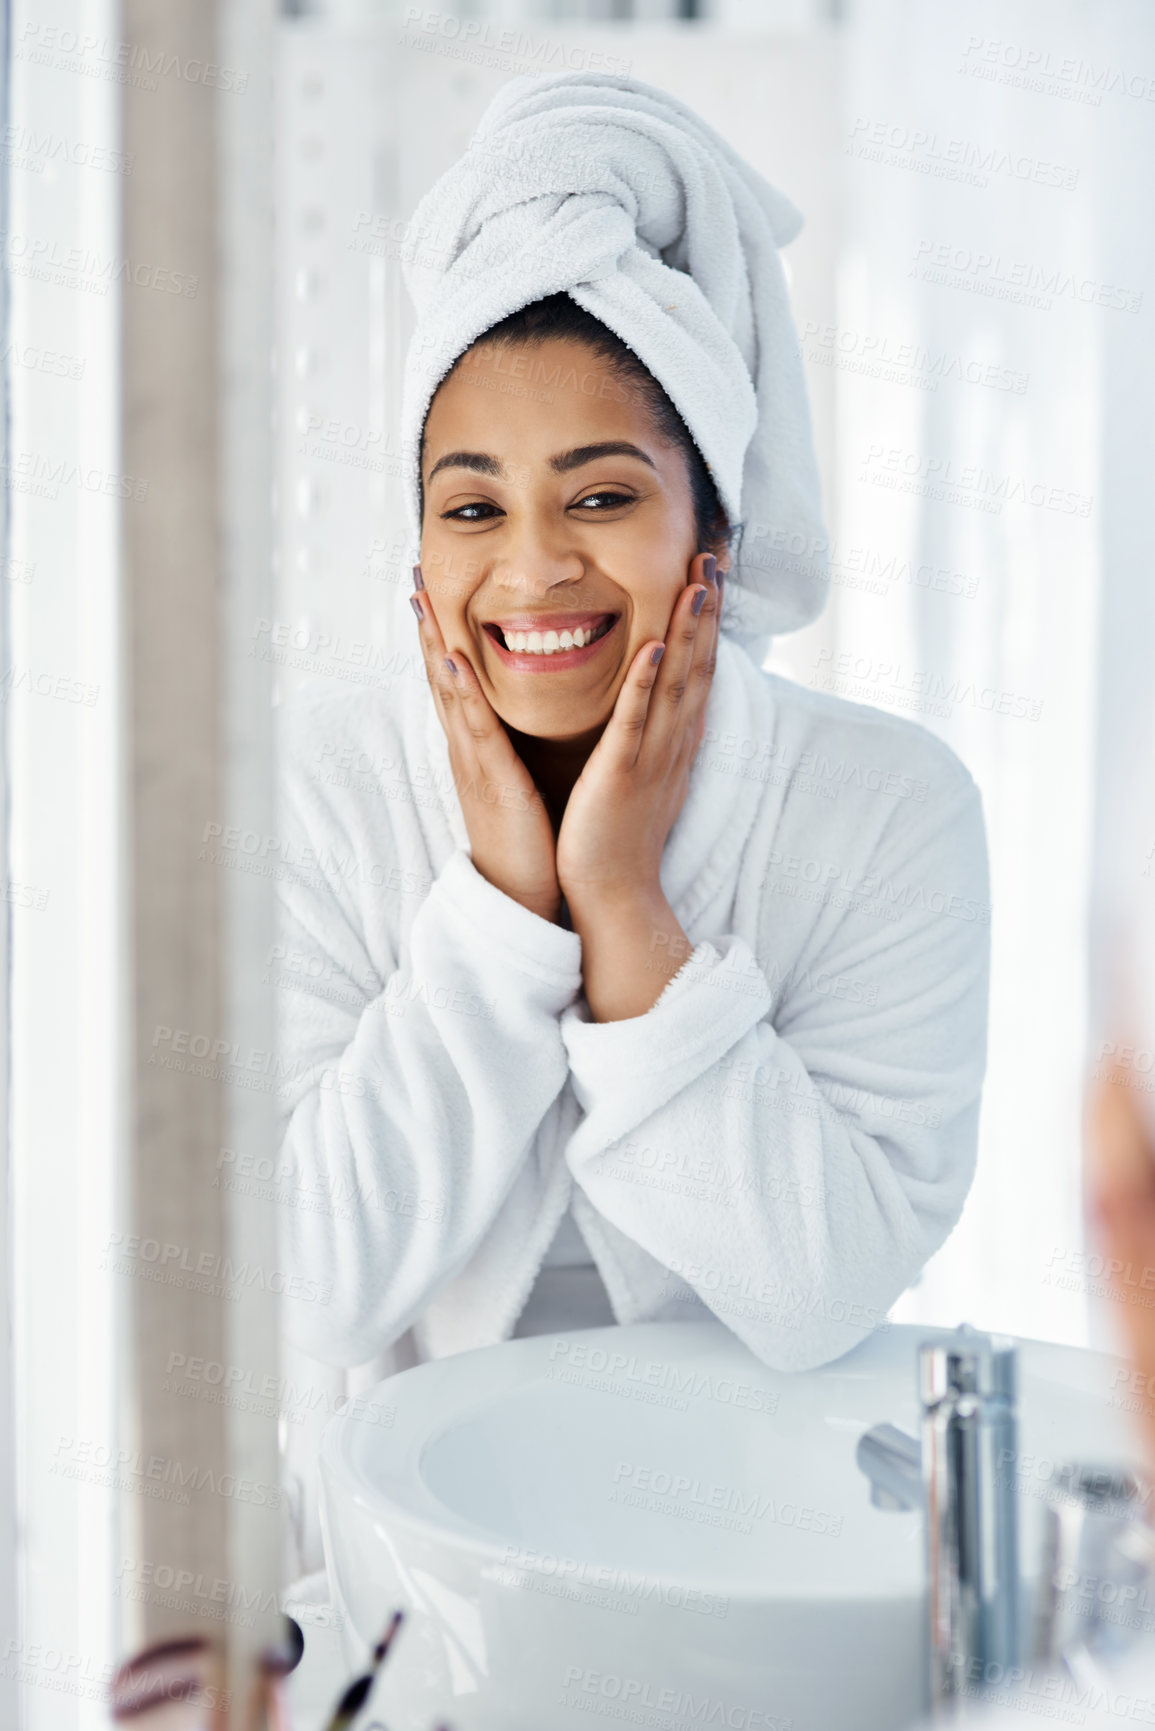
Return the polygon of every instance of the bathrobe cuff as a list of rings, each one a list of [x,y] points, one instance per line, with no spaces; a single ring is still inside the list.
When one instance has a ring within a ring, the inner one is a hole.
[[[697,946],[648,1012],[638,1017],[603,1023],[592,1022],[584,1000],[569,1007],[560,1022],[576,1096],[587,1117],[616,1098],[637,1101],[643,1091],[650,1112],[695,1081],[724,1056],[755,1025],[769,1015],[773,1002],[772,991],[750,945],[736,935],[722,940],[723,950],[706,941]]]
[[[435,882],[419,917],[434,919],[443,924],[458,953],[477,958],[484,971],[498,977],[511,968],[538,985],[535,1001],[556,1016],[572,1002],[581,985],[581,937],[538,916],[496,887],[478,871],[464,849],[451,855]]]

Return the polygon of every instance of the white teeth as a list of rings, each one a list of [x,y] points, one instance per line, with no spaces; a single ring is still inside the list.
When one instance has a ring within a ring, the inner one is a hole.
[[[579,628],[557,632],[553,630],[527,632],[508,630],[503,631],[505,646],[509,652],[551,655],[563,650],[583,648],[595,639],[595,628]]]

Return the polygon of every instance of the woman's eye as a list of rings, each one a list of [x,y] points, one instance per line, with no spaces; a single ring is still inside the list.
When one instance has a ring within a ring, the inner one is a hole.
[[[466,516],[465,513],[486,512],[497,510],[495,506],[488,502],[475,502],[455,509],[442,514],[444,520],[482,521],[486,519],[476,516]]]
[[[632,502],[634,496],[606,490],[600,490],[584,497],[571,508],[592,514],[599,510],[610,510]],[[491,513],[501,514],[500,509],[490,502],[481,501],[464,505],[442,514],[443,520],[456,520],[468,522],[485,521]]]
[[[584,509],[591,501],[602,500],[609,502],[605,508],[612,509],[619,505],[632,502],[632,496],[628,495],[601,490],[585,497],[573,508]]]

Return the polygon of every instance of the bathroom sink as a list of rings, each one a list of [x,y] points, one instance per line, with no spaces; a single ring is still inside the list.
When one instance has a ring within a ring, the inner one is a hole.
[[[917,1432],[916,1346],[946,1330],[887,1326],[839,1361],[807,1374],[769,1371],[721,1324],[706,1321],[603,1328],[519,1340],[423,1365],[387,1380],[326,1428],[321,1463],[323,1533],[334,1598],[344,1617],[350,1667],[360,1663],[396,1606],[409,1620],[377,1688],[373,1710],[392,1731],[427,1731],[442,1718],[456,1731],[569,1731],[602,1719],[674,1730],[718,1726],[750,1731],[894,1731],[924,1711],[922,1517],[874,1509],[854,1455],[860,1434],[882,1420]],[[1039,1555],[1045,1497],[1064,1461],[1138,1461],[1137,1446],[1111,1398],[1119,1387],[1120,1360],[1071,1348],[1020,1341],[1020,1440],[1021,1536],[1025,1572]]]

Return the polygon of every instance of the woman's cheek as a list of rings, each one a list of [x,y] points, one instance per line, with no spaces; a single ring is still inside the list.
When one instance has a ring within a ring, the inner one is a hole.
[[[639,647],[642,642],[654,639],[666,641],[675,606],[683,585],[679,585],[664,597],[646,614],[647,626],[643,634],[639,639]]]

